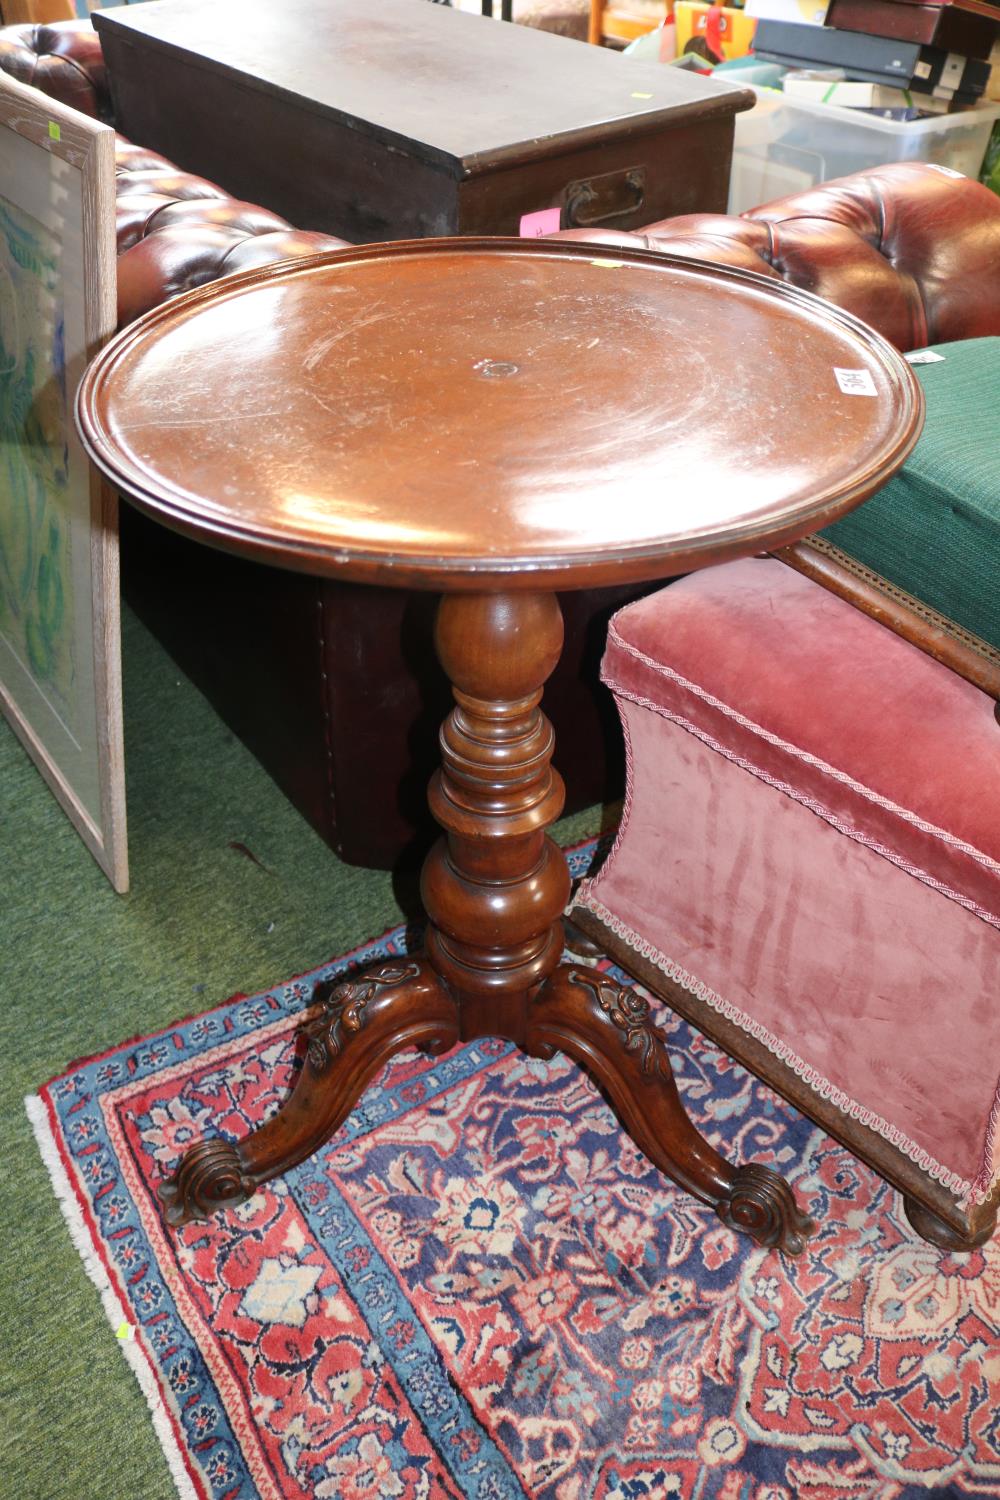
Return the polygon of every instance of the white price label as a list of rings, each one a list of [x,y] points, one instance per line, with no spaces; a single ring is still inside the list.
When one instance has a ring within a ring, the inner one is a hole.
[[[945,356],[931,349],[925,349],[907,352],[903,357],[912,365],[922,365],[945,361]]]
[[[874,397],[878,394],[873,377],[868,369],[846,369],[834,367],[834,373],[841,392],[847,395],[869,396]]]

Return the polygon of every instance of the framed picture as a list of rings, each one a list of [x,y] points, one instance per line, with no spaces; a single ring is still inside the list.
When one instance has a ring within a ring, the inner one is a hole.
[[[0,707],[116,890],[125,891],[128,882],[121,707],[117,500],[93,472],[77,438],[73,412],[76,390],[86,364],[116,327],[115,181],[114,132],[30,88],[0,75]]]

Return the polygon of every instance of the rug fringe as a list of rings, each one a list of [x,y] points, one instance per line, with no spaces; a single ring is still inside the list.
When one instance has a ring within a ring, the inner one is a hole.
[[[131,1321],[131,1310],[120,1296],[99,1256],[94,1251],[86,1225],[59,1154],[42,1097],[30,1094],[24,1098],[25,1109],[71,1239],[83,1263],[86,1273],[99,1292],[105,1314],[112,1329],[116,1331],[123,1321]],[[180,1500],[204,1500],[204,1495],[196,1489],[188,1472],[156,1379],[134,1341],[120,1340],[121,1350],[138,1382],[150,1412],[152,1423],[178,1493]]]

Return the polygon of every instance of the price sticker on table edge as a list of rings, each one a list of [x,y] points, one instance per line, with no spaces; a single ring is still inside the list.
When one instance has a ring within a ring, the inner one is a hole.
[[[924,349],[906,352],[903,358],[911,365],[923,365],[945,361],[945,356],[931,349]]]
[[[869,370],[865,369],[847,369],[834,367],[834,373],[841,392],[846,395],[867,396],[876,397],[878,393],[874,380]]]

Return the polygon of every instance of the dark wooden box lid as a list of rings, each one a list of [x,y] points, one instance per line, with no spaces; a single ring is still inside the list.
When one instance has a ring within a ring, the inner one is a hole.
[[[668,66],[645,64],[569,39],[414,0],[204,0],[154,0],[150,3],[97,13],[94,19],[103,41],[139,42],[161,52],[186,57],[192,66],[235,79],[250,89],[277,96],[444,166],[459,177],[581,148],[593,141],[643,135],[692,117],[706,120],[734,114],[753,105],[751,91],[701,78]],[[106,48],[112,73],[116,64],[114,46]]]

